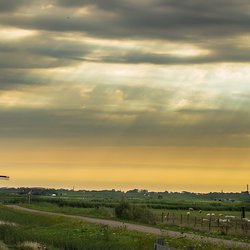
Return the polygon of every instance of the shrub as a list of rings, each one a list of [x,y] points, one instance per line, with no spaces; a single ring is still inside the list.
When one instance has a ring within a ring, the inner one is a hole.
[[[125,219],[131,219],[131,205],[127,202],[123,200],[115,207],[115,213],[118,218]]]
[[[132,220],[144,223],[151,224],[155,224],[156,220],[155,215],[144,205],[139,205],[131,204],[126,201],[122,200],[115,208],[115,213],[117,217],[118,218],[123,219]]]

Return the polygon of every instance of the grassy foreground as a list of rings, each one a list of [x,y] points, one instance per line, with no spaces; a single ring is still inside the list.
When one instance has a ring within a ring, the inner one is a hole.
[[[181,210],[174,210],[164,211],[164,222],[162,223],[161,219],[161,215],[163,210],[157,209],[150,209],[155,216],[155,223],[143,223],[139,221],[127,220],[119,219],[121,220],[138,224],[149,225],[175,231],[194,233],[199,235],[208,236],[212,237],[239,241],[246,242],[250,242],[249,235],[250,232],[248,228],[248,233],[243,232],[240,223],[237,223],[237,227],[238,231],[235,230],[235,223],[228,224],[228,233],[226,234],[224,233],[225,229],[222,224],[220,228],[217,227],[216,217],[218,219],[218,213],[225,215],[235,215],[239,220],[240,213],[236,211],[203,211],[200,214],[199,211],[191,211],[189,218],[189,223],[187,223],[187,215],[185,211]],[[33,202],[32,204],[22,203],[21,206],[33,209],[52,212],[58,213],[62,213],[72,215],[77,215],[97,218],[101,218],[113,220],[120,220],[116,217],[114,209],[110,208],[102,207],[98,208],[83,208],[64,206],[61,207],[55,204],[50,203],[46,202]],[[205,221],[201,223],[202,218],[208,219],[207,213],[213,213],[216,215],[212,217],[211,230],[208,230],[208,226],[209,222]],[[183,216],[183,223],[180,224],[180,217],[181,213]],[[169,220],[167,221],[166,215],[169,211]],[[195,217],[197,220],[196,226],[194,226],[194,221]],[[173,213],[175,217],[174,224],[172,219]]]
[[[129,231],[125,228],[112,228],[104,226],[86,223],[81,221],[54,216],[36,215],[18,211],[3,207],[0,207],[0,220],[3,222],[11,222],[16,224],[14,225],[8,225],[0,224],[0,240],[10,249],[28,250],[33,249],[24,242],[37,242],[45,245],[46,249],[55,250],[62,249],[69,250],[100,249],[122,249],[130,249],[152,250],[156,237],[155,235]],[[175,247],[180,249],[184,249],[188,246],[192,246],[196,249],[213,250],[218,250],[229,249],[222,246],[216,246],[193,241],[189,241],[183,237],[176,239],[165,237],[165,242],[170,246]]]
[[[131,232],[123,228],[118,228],[114,229],[106,226],[101,226],[80,221],[58,217],[29,214],[0,207],[0,221],[11,222],[16,223],[16,226],[10,225],[0,225],[0,240],[1,240],[12,249],[25,249],[20,243],[27,241],[46,243],[47,249],[117,249],[152,249],[155,236],[151,235],[145,235],[141,233]]]

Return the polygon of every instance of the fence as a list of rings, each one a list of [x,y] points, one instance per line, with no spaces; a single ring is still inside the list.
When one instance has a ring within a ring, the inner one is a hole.
[[[228,218],[213,215],[197,216],[193,216],[189,213],[185,214],[177,214],[169,212],[166,213],[162,212],[161,219],[161,223],[167,225],[174,225],[192,228],[197,229],[204,231],[215,231],[219,232],[223,234],[239,234],[250,235],[250,221],[246,219],[241,219],[234,216],[228,216]]]
[[[154,245],[154,250],[177,250],[179,249],[172,248],[168,246],[164,246],[164,238],[158,238],[157,240],[156,238],[156,243]]]
[[[154,250],[179,250],[177,249],[166,246],[163,246],[155,243],[154,246]]]
[[[164,246],[164,239],[162,238],[158,238],[156,241],[155,245],[154,243],[154,249],[152,250],[181,250],[179,249],[173,248],[168,246]],[[194,248],[192,247],[188,247],[184,250],[194,250]]]

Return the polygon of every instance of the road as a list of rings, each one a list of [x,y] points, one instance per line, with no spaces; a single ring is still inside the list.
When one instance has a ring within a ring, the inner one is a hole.
[[[48,212],[44,211],[25,208],[15,205],[8,205],[7,207],[14,209],[37,214],[53,216],[60,216],[80,220],[91,223],[106,225],[113,227],[125,227],[129,230],[137,231],[147,233],[149,233],[161,236],[167,235],[173,237],[184,237],[188,239],[203,242],[219,245],[224,245],[229,248],[234,247],[245,249],[250,249],[250,243],[239,242],[231,240],[227,240],[216,238],[201,236],[190,233],[183,233],[175,231],[167,230],[162,230],[158,228],[129,223],[117,221],[103,219],[86,217],[82,216],[72,215],[65,215],[67,214]]]

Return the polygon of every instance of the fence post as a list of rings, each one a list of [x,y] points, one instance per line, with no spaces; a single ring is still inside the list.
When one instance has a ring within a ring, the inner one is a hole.
[[[167,214],[167,223],[169,220],[169,211]]]
[[[180,216],[180,224],[182,224],[182,213]]]
[[[228,219],[226,222],[226,235],[228,232]]]
[[[241,209],[242,211],[241,218],[245,218],[245,207],[242,207]]]
[[[162,212],[161,218],[162,224],[164,221],[164,212]]]
[[[158,248],[158,246],[164,246],[164,238],[157,238],[155,243],[154,246],[154,250],[157,250]]]
[[[211,215],[209,219],[209,225],[208,223],[209,227],[209,232],[211,228]]]

